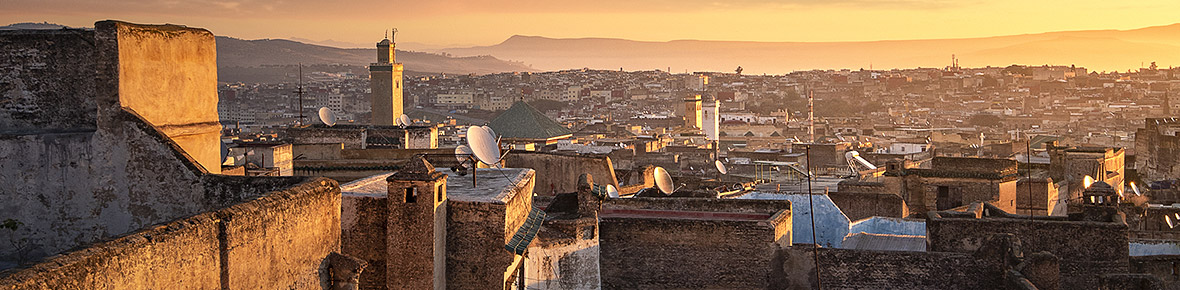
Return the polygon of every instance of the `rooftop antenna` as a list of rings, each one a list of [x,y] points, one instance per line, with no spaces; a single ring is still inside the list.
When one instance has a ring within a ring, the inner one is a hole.
[[[808,197],[809,213],[812,231],[813,250],[813,254],[816,271],[816,281],[818,289],[822,289],[822,282],[820,274],[820,267],[818,251],[819,243],[816,237],[815,222],[815,214],[813,202],[813,192],[812,185],[813,173],[811,169],[810,150],[811,144],[806,145],[805,158],[807,162],[806,167],[807,175]]]
[[[305,92],[303,82],[302,65],[303,64],[299,63],[299,81],[297,89],[295,92],[298,95],[299,117],[297,124],[302,127],[304,118],[303,111],[303,99]]]
[[[318,112],[319,117],[321,121],[326,125],[330,127],[334,126],[337,122],[337,118],[332,110],[326,107],[321,107]]]

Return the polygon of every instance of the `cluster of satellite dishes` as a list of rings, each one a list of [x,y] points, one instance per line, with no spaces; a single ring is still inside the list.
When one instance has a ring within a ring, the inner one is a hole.
[[[1175,228],[1177,223],[1180,223],[1180,213],[1175,213],[1171,216],[1165,215],[1165,219],[1170,229],[1171,228]]]

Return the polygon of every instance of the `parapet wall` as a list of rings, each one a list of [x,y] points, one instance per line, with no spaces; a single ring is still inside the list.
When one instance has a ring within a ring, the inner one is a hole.
[[[618,209],[674,210],[685,211],[720,212],[739,213],[752,213],[775,214],[781,211],[791,212],[791,202],[787,200],[728,199],[700,198],[650,198],[637,197],[633,198],[620,198],[608,199],[603,206]]]
[[[597,184],[619,186],[609,157],[601,156],[588,156],[566,155],[550,153],[522,152],[512,151],[505,159],[505,167],[512,168],[533,168],[536,172],[536,185],[535,192],[539,195],[551,195],[555,192],[560,193],[577,191],[577,185],[578,177],[582,174],[591,174]]]
[[[257,289],[305,289],[326,287],[326,256],[339,250],[340,193],[337,184],[329,179],[319,178],[217,211],[200,214],[142,230],[113,240],[51,258],[47,261],[0,278],[0,289],[228,289],[244,288]],[[263,187],[258,187],[242,191],[249,192]]]

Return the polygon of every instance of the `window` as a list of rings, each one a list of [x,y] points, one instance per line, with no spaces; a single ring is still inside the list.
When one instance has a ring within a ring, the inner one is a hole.
[[[416,189],[412,187],[408,188],[405,188],[405,203],[416,203],[417,197]]]
[[[435,195],[436,197],[436,202],[441,202],[444,200],[445,196],[445,185],[441,184],[437,187]]]

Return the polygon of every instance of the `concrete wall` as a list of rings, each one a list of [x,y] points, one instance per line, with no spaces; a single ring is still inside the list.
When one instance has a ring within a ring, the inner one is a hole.
[[[558,193],[573,192],[577,190],[577,184],[578,176],[588,173],[595,177],[596,184],[619,186],[610,159],[604,156],[600,157],[555,154],[551,153],[521,152],[514,151],[505,158],[505,167],[512,168],[530,168],[536,170],[536,195],[553,195],[554,192]]]
[[[7,289],[271,289],[319,289],[326,286],[325,260],[329,253],[339,250],[339,190],[336,183],[327,179],[316,179],[214,212],[204,213],[138,231],[116,239],[64,254],[0,278],[0,288]],[[253,196],[258,191],[287,182],[293,179],[275,179],[256,181],[218,177],[215,181],[226,181],[216,191],[221,197],[230,198],[234,195]]]
[[[529,245],[527,261],[525,265],[527,285],[529,289],[598,289],[601,283],[599,264],[600,259],[598,234],[596,218],[580,218],[578,219],[552,219],[546,222],[534,241]]]
[[[1032,220],[1016,218],[953,218],[929,217],[926,222],[929,251],[958,252],[972,252],[978,250],[985,240],[995,233],[1009,233],[1015,235],[1021,242],[1022,250],[1026,253],[1046,251],[1060,258],[1060,268],[1062,289],[1092,289],[1097,287],[1099,275],[1105,273],[1128,273],[1129,242],[1126,224],[1121,222],[1097,222],[1046,220]]]
[[[889,194],[830,192],[828,196],[850,220],[854,221],[874,216],[891,217],[907,217],[909,213],[907,206],[900,196]]]

